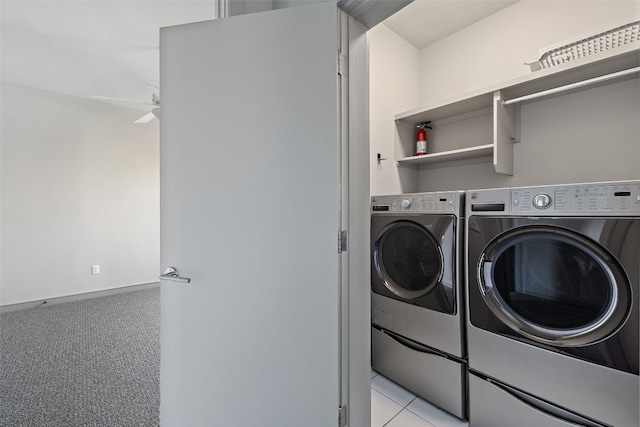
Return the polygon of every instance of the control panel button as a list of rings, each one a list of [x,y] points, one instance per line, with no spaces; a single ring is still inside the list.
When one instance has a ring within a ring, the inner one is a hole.
[[[401,203],[402,208],[407,209],[409,209],[410,208],[412,204],[411,200],[407,199],[403,199]]]
[[[551,203],[551,198],[549,195],[545,194],[538,194],[533,197],[533,204],[536,208],[541,209],[545,209],[549,207]]]

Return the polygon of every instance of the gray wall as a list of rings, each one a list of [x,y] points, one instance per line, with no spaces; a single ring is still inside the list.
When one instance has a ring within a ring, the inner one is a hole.
[[[3,83],[1,101],[1,235],[0,304],[4,305],[96,291],[156,281],[159,269],[159,137],[157,120],[141,126],[132,122],[145,112],[89,100]],[[91,275],[91,265],[100,265],[100,275]]]

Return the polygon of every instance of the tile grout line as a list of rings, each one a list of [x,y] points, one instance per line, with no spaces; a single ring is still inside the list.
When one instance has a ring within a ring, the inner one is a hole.
[[[407,404],[403,404],[403,403],[395,399],[394,397],[390,396],[382,390],[377,389],[373,384],[371,384],[370,388],[377,391],[392,401],[398,404],[399,405],[403,406],[403,410],[405,408],[418,397],[416,394],[405,389],[405,391],[409,394],[413,396]],[[397,386],[402,387],[397,384],[396,383]],[[377,375],[381,375],[383,374],[379,374]],[[385,377],[383,376],[383,378],[387,378]]]
[[[408,406],[418,398],[418,396],[414,396],[405,406],[388,420],[382,427],[386,427],[405,410],[409,412],[419,418],[425,422],[430,426],[437,427],[428,420],[427,420],[418,414],[410,410]],[[373,389],[389,399],[390,400],[400,405],[400,403],[394,400],[380,391],[372,387]]]
[[[435,427],[439,427],[433,424],[428,420],[423,417],[419,414],[415,412],[408,408],[410,404],[420,398],[416,395],[405,405],[403,406],[401,410],[391,417],[386,423],[381,426],[383,427],[388,426],[390,422],[403,412],[405,410],[409,412],[419,418],[425,422],[429,425]],[[396,404],[401,405],[401,403],[388,396],[381,391],[371,386],[371,389],[379,393],[383,396]]]
[[[403,408],[399,411],[388,420],[382,427],[384,427],[388,426],[391,421],[397,417],[405,408]]]
[[[428,424],[434,427],[437,427],[428,420],[424,418],[410,409],[409,410],[408,406],[419,398],[419,396],[415,396],[403,409],[404,410],[406,410],[413,414],[419,418],[423,420]]]

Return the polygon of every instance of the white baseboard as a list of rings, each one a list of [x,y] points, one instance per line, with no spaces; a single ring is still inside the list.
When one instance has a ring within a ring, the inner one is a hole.
[[[57,304],[94,298],[147,289],[155,288],[160,286],[160,282],[154,282],[150,283],[133,285],[103,290],[65,296],[14,304],[0,305],[0,311],[1,313],[16,311],[48,305]]]

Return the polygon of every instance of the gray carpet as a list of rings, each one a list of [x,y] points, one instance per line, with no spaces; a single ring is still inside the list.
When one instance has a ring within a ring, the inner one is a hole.
[[[160,315],[159,288],[126,293],[0,314],[0,426],[159,426]]]

